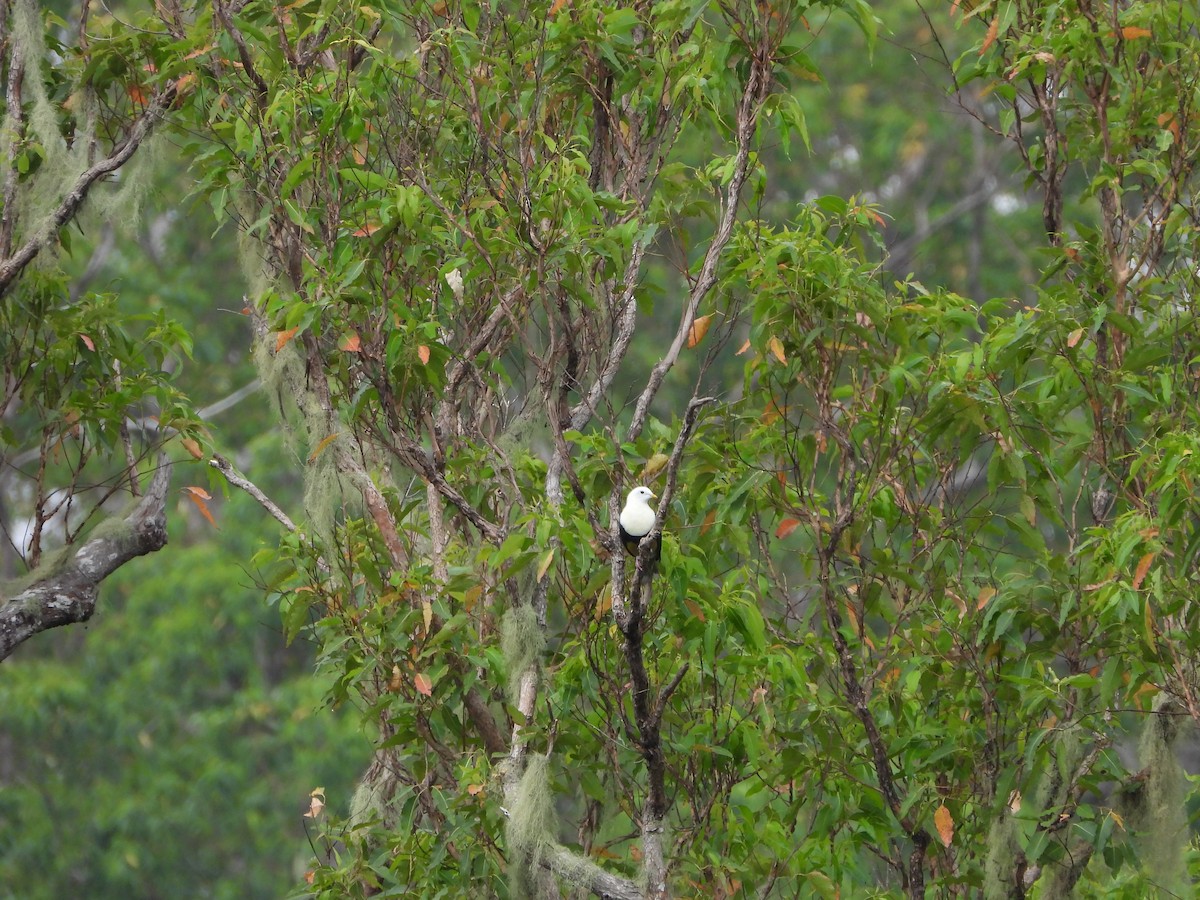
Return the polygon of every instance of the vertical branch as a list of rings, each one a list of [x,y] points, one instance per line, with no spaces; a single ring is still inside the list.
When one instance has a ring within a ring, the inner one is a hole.
[[[8,132],[3,139],[9,150],[3,186],[3,208],[0,212],[0,259],[7,259],[11,253],[14,231],[16,223],[16,193],[18,178],[16,159],[18,146],[24,140],[25,128],[22,106],[22,89],[25,65],[25,47],[12,29],[8,27],[4,49],[8,55],[8,69],[6,91],[6,120],[3,125]],[[4,24],[8,25],[9,3],[4,3],[2,10]]]

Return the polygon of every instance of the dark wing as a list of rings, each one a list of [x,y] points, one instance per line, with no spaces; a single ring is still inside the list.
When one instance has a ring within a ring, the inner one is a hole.
[[[641,538],[631,534],[618,522],[619,533],[622,544],[629,555],[636,557]]]

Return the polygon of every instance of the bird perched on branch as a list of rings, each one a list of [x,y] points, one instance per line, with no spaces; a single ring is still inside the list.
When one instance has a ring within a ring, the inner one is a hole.
[[[653,530],[656,522],[656,511],[650,507],[649,501],[656,496],[645,486],[636,487],[628,494],[625,505],[618,518],[618,525],[620,537],[625,550],[632,556],[637,557],[641,540]],[[656,565],[661,555],[661,538],[656,538],[650,561]]]

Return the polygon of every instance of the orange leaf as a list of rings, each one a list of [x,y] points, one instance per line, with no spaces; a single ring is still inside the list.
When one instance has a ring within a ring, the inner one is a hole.
[[[182,490],[186,491],[189,498],[197,507],[206,520],[215,528],[218,527],[213,516],[209,510],[206,503],[211,497],[206,491],[198,487],[186,487]]]
[[[949,847],[952,841],[954,832],[954,822],[951,814],[947,807],[943,804],[935,811],[934,818],[935,827],[942,842],[945,847]]]
[[[999,15],[994,15],[990,24],[979,54],[981,56],[985,53],[996,39],[998,33]]]
[[[355,332],[350,332],[343,336],[339,343],[339,349],[348,352],[360,353],[361,345],[361,341],[359,335]]]
[[[185,450],[196,459],[202,459],[204,455],[197,441],[190,438],[183,438],[181,443]]]
[[[715,522],[716,517],[716,513],[714,509],[710,509],[706,515],[701,525],[700,532],[703,535],[710,529]]]
[[[468,784],[467,789],[468,795],[475,796],[483,792],[485,786],[481,784]]]
[[[381,223],[370,223],[356,230],[351,235],[358,237],[363,237],[372,235],[382,227]]]
[[[996,588],[988,586],[981,588],[977,597],[976,606],[976,610],[982,610],[997,592]]]
[[[702,609],[693,599],[685,599],[685,605],[695,618],[703,624],[706,620],[706,619]]]
[[[424,345],[419,345],[417,349],[418,357],[423,365],[427,365],[429,363],[430,355],[430,350],[428,346]]]
[[[323,438],[313,450],[308,459],[309,464],[313,463],[326,448],[332,442],[338,437],[336,432]]]
[[[793,518],[786,518],[779,525],[775,533],[776,538],[782,539],[792,533],[799,525],[800,520]]]
[[[1142,556],[1138,563],[1136,568],[1132,585],[1134,590],[1139,590],[1150,568],[1155,556],[1155,552],[1149,552]]]
[[[296,327],[285,331],[282,331],[277,334],[276,347],[277,354],[294,336],[298,332],[298,327]]]
[[[1073,331],[1068,335],[1067,344],[1068,348],[1073,348],[1078,344],[1084,333],[1084,328],[1080,328]]]
[[[751,347],[751,341],[747,338],[738,351],[734,354],[739,356],[743,354],[748,351]]]
[[[209,44],[192,51],[185,55],[182,59],[185,61],[193,59],[207,53],[213,49],[215,45],[213,44]]]
[[[776,358],[782,364],[786,364],[786,358],[781,341],[776,337],[772,336],[768,342],[768,349]]]
[[[1144,28],[1133,26],[1127,26],[1121,29],[1122,38],[1129,40],[1145,37],[1150,37],[1153,33],[1149,30]]]
[[[414,676],[413,683],[418,692],[426,696],[432,696],[432,683],[429,677],[423,673],[419,673]]]
[[[567,5],[568,0],[555,0],[549,10],[549,15],[552,16],[556,15],[563,7]]]
[[[710,326],[713,315],[709,314],[694,319],[689,332],[686,345],[689,349],[694,347],[702,341],[706,334]]]

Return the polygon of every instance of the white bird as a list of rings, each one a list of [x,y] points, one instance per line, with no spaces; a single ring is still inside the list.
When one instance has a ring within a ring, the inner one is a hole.
[[[649,506],[649,500],[656,498],[648,487],[640,486],[635,488],[628,494],[625,505],[618,518],[619,533],[623,546],[630,555],[636,557],[641,540],[654,528],[656,521],[656,511]],[[651,558],[651,562],[658,562],[661,550],[661,542],[656,542]]]

